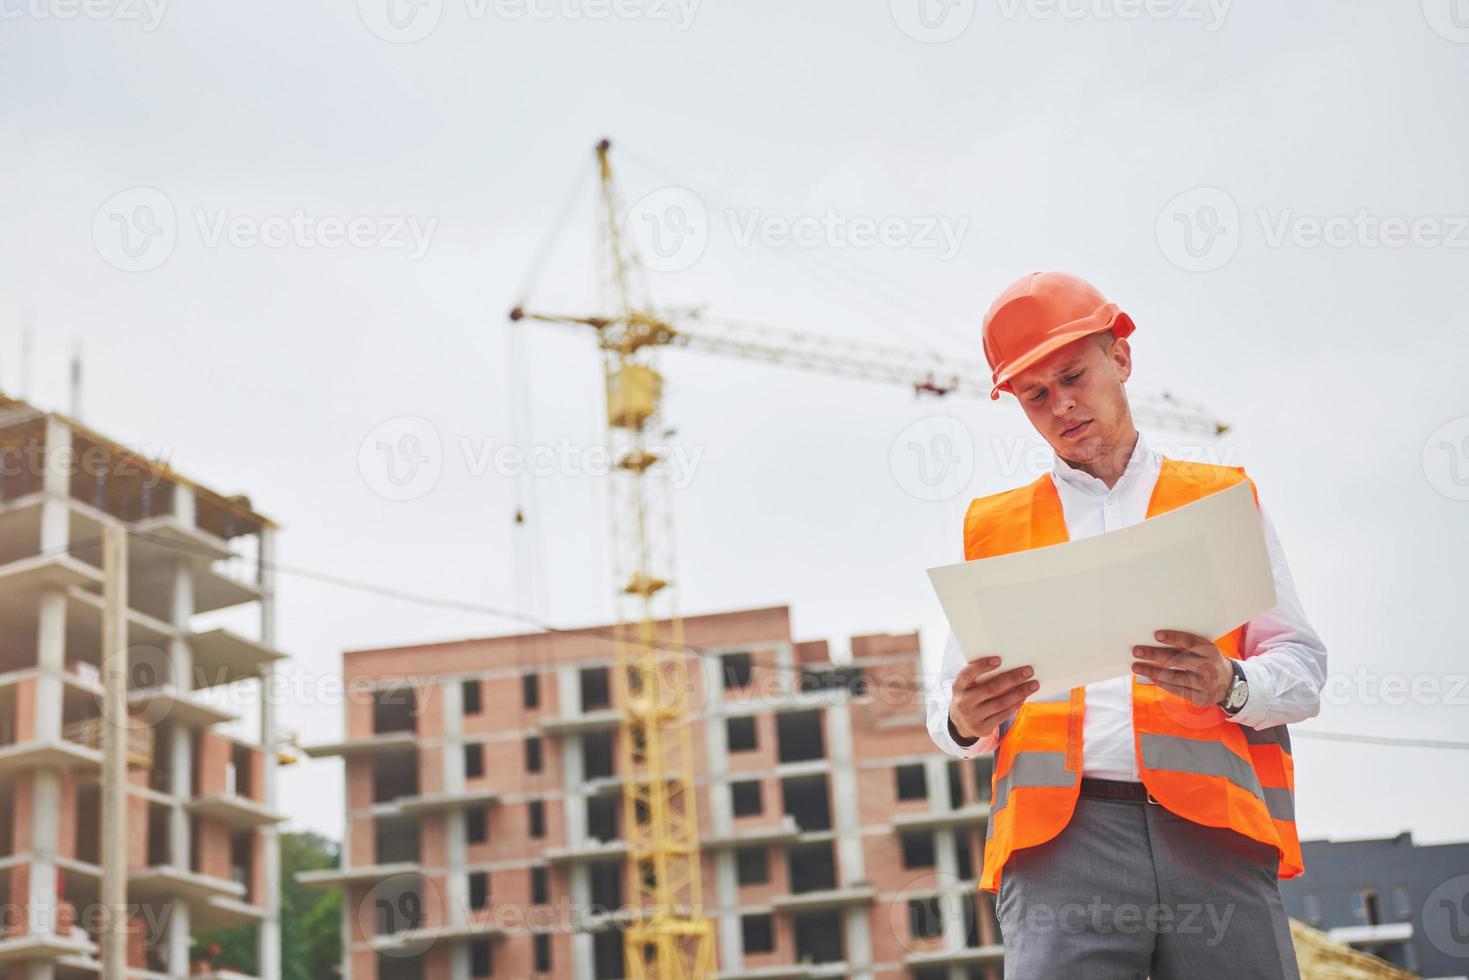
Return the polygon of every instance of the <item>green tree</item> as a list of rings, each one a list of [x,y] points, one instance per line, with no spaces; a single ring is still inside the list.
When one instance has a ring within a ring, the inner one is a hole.
[[[283,980],[327,980],[341,975],[341,890],[316,891],[307,888],[295,881],[298,872],[336,868],[339,862],[339,846],[326,838],[310,832],[288,832],[279,834],[281,877],[281,959]],[[237,970],[252,976],[257,975],[256,928],[246,926],[200,934],[195,941],[196,955],[216,944],[220,949],[212,960],[217,967]]]

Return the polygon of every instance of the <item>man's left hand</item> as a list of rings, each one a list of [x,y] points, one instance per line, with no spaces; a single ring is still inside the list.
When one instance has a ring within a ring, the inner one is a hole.
[[[1163,630],[1154,633],[1161,646],[1134,646],[1133,672],[1150,680],[1164,690],[1183,698],[1199,708],[1218,703],[1224,699],[1234,678],[1233,668],[1214,642],[1197,635],[1181,631]]]

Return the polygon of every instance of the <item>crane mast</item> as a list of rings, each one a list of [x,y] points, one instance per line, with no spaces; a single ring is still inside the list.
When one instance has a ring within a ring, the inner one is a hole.
[[[609,489],[617,612],[614,639],[621,710],[618,748],[634,916],[625,930],[624,955],[628,980],[704,980],[715,975],[713,926],[703,914],[697,813],[683,628],[675,599],[671,481],[650,438],[662,435],[662,379],[657,369],[657,350],[668,341],[666,328],[650,308],[638,258],[621,233],[621,204],[608,157],[609,143],[603,140],[596,148],[603,211],[602,226],[609,298],[617,311],[599,329],[605,381],[610,458],[615,462]]]

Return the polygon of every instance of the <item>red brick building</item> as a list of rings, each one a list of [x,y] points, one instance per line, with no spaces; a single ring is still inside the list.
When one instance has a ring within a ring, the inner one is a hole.
[[[343,671],[350,691],[345,739],[307,752],[345,759],[347,806],[343,869],[302,876],[313,884],[344,887],[344,963],[348,980],[460,980],[483,977],[621,978],[626,855],[617,767],[618,710],[610,627],[347,652]],[[988,804],[990,759],[962,763],[937,754],[925,729],[918,635],[853,636],[850,662],[833,664],[825,641],[793,642],[786,606],[686,618],[705,910],[716,930],[720,978],[957,978],[997,976],[1000,951],[991,906],[976,884]]]

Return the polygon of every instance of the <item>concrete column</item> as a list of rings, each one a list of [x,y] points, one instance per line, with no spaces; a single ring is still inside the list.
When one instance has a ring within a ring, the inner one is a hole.
[[[62,736],[63,677],[65,670],[66,594],[59,590],[46,590],[40,595],[38,608],[37,665],[39,669],[35,694],[36,736],[37,740],[59,740]]]
[[[583,847],[587,842],[586,797],[583,792],[585,780],[584,740],[581,735],[567,734],[560,737],[560,753],[563,777],[564,821],[563,833],[566,848]],[[561,666],[556,669],[559,715],[568,716],[581,712],[580,668],[574,666]],[[569,867],[569,884],[574,918],[579,919],[587,914],[592,902],[590,871],[585,862],[574,862]],[[594,936],[589,932],[580,929],[571,936],[572,977],[595,976]]]
[[[727,836],[733,832],[731,797],[728,781],[728,756],[726,718],[721,697],[714,695],[707,698],[704,712],[710,816],[710,823],[714,836]],[[738,909],[738,884],[735,854],[733,848],[723,848],[713,855],[714,887],[719,911],[715,922],[722,972],[734,972],[744,969],[743,940]],[[719,657],[704,657],[702,664],[705,691],[719,693],[722,669]]]
[[[170,779],[169,792],[172,798],[169,810],[169,863],[174,867],[191,870],[192,826],[185,803],[193,797],[193,731],[186,725],[171,724],[155,727],[158,751],[168,754]],[[178,555],[174,560],[169,621],[179,633],[170,639],[166,657],[167,673],[155,681],[162,686],[171,686],[181,694],[194,690],[192,650],[186,638],[195,610],[192,562],[185,555]],[[191,923],[190,906],[185,902],[174,902],[169,911],[165,936],[167,962],[171,974],[187,975],[190,969]],[[191,527],[195,524],[194,495],[188,487],[177,486],[174,495],[174,513],[179,522]]]
[[[181,806],[193,796],[192,773],[193,739],[191,730],[185,725],[171,725],[156,734],[167,734],[167,738],[158,740],[162,750],[169,753],[170,775],[170,793],[175,799],[170,814],[171,865],[189,869],[191,848],[189,815]],[[175,559],[170,622],[181,633],[187,633],[194,611],[194,601],[192,568],[188,558],[181,556]],[[168,675],[156,679],[160,685],[171,686],[181,693],[187,693],[194,688],[192,649],[184,638],[176,635],[170,640],[167,661]],[[192,507],[192,494],[181,486],[177,492]]]
[[[343,885],[341,907],[341,957],[340,976],[341,980],[352,980],[352,932],[354,925],[351,897],[351,886]],[[344,869],[353,866],[351,861],[353,832],[353,820],[346,819],[343,826],[339,864]]]
[[[60,840],[58,820],[62,794],[61,775],[53,770],[37,770],[32,777],[32,810],[29,816],[31,835],[31,865],[28,884],[29,930],[32,935],[55,935],[59,895],[56,861]],[[60,740],[62,732],[63,676],[65,665],[65,593],[47,589],[39,598],[39,624],[36,655],[39,674],[35,692],[35,736],[41,740]],[[69,474],[70,430],[49,417],[45,424],[46,451],[42,461],[42,520],[39,545],[42,555],[63,555],[69,546]],[[25,965],[25,980],[55,980],[55,962],[35,960]]]
[[[783,695],[788,695],[800,689],[795,680],[797,670],[795,662],[793,646],[789,643],[780,643],[775,645],[774,652],[774,661],[778,669],[777,678],[778,692]],[[711,690],[718,690],[717,686]]]
[[[61,797],[60,776],[55,770],[37,769],[32,778],[32,808],[30,818],[32,838],[28,887],[29,933],[34,936],[53,936],[56,931],[57,893],[58,880],[56,861],[59,840],[57,816]]]
[[[445,835],[447,920],[449,925],[458,927],[467,924],[469,909],[466,826],[463,808],[453,808],[443,812]],[[462,686],[457,680],[449,679],[439,683],[443,722],[442,782],[444,793],[461,793],[465,790]],[[454,980],[467,978],[468,960],[457,955],[452,962]],[[459,951],[466,950],[463,943],[456,945]]]
[[[593,934],[582,927],[581,921],[591,907],[592,901],[590,870],[586,863],[581,861],[571,864],[569,880],[575,931],[571,937],[572,969],[570,975],[578,978],[595,976],[595,951]]]
[[[190,908],[188,902],[174,901],[168,909],[168,916],[165,926],[165,935],[168,969],[170,973],[179,976],[188,976],[190,971],[189,961],[192,935]]]
[[[260,899],[265,916],[257,929],[259,980],[280,980],[280,864],[277,826],[272,824],[259,831],[266,837],[263,852],[263,894]],[[260,731],[263,761],[263,802],[271,812],[278,808],[277,773],[278,737],[276,723],[275,691],[272,682],[275,666],[269,665],[262,669]],[[275,570],[275,530],[264,526],[259,535],[258,585],[262,592],[260,641],[273,650],[276,644]]]
[[[43,501],[40,548],[43,554],[54,555],[65,553],[69,542],[70,490],[71,471],[73,467],[71,429],[48,416],[46,423],[45,444],[42,480]],[[93,550],[100,552],[100,542],[87,542]]]
[[[830,775],[839,887],[849,887],[865,879],[865,866],[860,833],[860,815],[849,705],[842,701],[825,709],[827,733],[830,751]],[[869,909],[858,904],[845,910],[847,959],[853,980],[871,980],[873,975]]]
[[[449,947],[449,963],[451,980],[471,980],[470,975],[471,962],[469,944],[465,942],[457,942]]]

